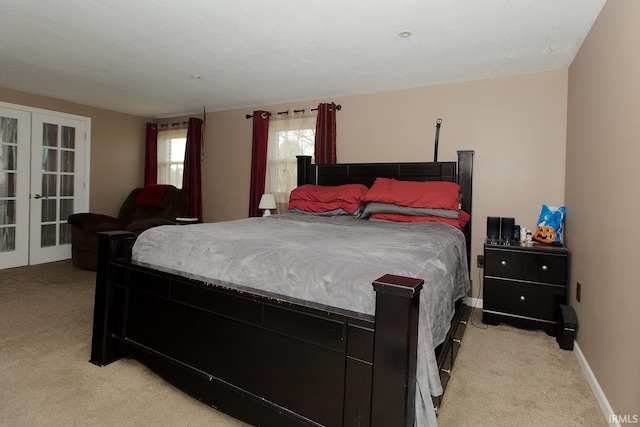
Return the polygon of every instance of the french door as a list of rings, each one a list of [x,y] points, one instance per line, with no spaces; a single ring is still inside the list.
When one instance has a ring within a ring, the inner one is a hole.
[[[31,116],[30,112],[9,109],[0,107],[0,269],[28,264],[29,248],[29,242],[28,238],[29,234],[29,177],[19,176],[19,171],[30,170],[30,150]]]
[[[70,214],[88,210],[88,162],[90,119],[42,110],[24,110],[5,108],[0,107],[0,268],[4,268],[55,261],[71,258],[71,231],[67,219]]]

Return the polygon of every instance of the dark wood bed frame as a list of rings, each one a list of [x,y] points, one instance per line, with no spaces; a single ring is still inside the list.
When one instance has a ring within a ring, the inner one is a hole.
[[[419,292],[425,284],[421,279],[386,275],[372,282],[376,295],[375,317],[308,302],[231,286],[225,283],[165,269],[161,270],[131,260],[132,232],[107,232],[100,235],[95,300],[91,362],[99,366],[105,366],[123,357],[134,358],[180,389],[205,403],[247,423],[260,426],[414,426],[414,411]],[[298,184],[334,185],[355,182],[371,185],[377,176],[409,180],[440,180],[458,182],[462,190],[461,207],[471,214],[473,151],[458,151],[458,162],[312,165],[309,157],[298,158]],[[460,300],[447,339],[436,350],[442,385],[446,387],[470,311]],[[469,256],[471,228],[469,224],[465,230]],[[436,409],[442,400],[440,396],[433,399]]]

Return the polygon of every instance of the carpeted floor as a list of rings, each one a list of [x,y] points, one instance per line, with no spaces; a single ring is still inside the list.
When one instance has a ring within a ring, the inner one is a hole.
[[[135,361],[121,360],[101,369],[89,363],[95,273],[74,269],[69,261],[0,271],[0,426],[197,426],[236,427],[244,424],[214,410],[172,387]],[[506,326],[484,328],[476,314],[474,322],[478,327],[469,324],[438,418],[440,426],[607,426],[606,422],[572,352],[560,350],[554,339],[541,332],[520,330]]]
[[[467,327],[460,352],[455,364],[438,419],[441,426],[509,427],[516,426],[608,426],[606,420],[585,378],[573,352],[560,349],[555,339],[543,332],[517,329],[506,325],[488,326],[481,323],[481,314],[478,310],[473,319],[473,324]]]

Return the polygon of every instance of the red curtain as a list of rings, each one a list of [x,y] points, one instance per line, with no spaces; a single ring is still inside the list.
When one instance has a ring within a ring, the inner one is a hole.
[[[334,164],[337,162],[336,153],[336,103],[321,103],[318,107],[315,138],[315,164]]]
[[[144,185],[155,184],[157,183],[157,139],[158,131],[156,123],[147,123],[146,128],[146,143],[145,166]]]
[[[202,138],[203,133],[202,128],[202,120],[197,118],[190,118],[188,126],[182,188],[190,192],[190,202],[187,216],[202,220],[202,202],[201,179],[201,170]]]
[[[265,189],[265,180],[267,161],[268,132],[270,115],[265,111],[253,111],[252,158],[250,192],[249,217],[262,216],[258,208],[261,197]]]

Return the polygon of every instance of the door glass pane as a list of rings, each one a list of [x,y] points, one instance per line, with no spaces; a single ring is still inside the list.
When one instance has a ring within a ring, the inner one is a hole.
[[[74,171],[74,156],[75,152],[71,151],[63,150],[61,152],[61,172],[68,172],[73,173]]]
[[[71,149],[75,148],[75,131],[76,129],[72,127],[62,126],[61,133],[62,131],[61,142],[61,147],[66,148],[71,148]]]
[[[71,244],[71,225],[67,223],[60,223],[60,233],[59,244],[62,245],[67,244]]]
[[[12,173],[0,172],[0,197],[16,197],[16,187],[17,173]]]
[[[57,142],[58,132],[58,125],[45,123],[43,125],[43,146],[56,147],[58,146],[58,140]]]
[[[51,174],[42,174],[42,196],[57,196],[57,175]]]
[[[0,200],[0,225],[15,224],[15,200]]]
[[[74,176],[72,175],[62,175],[61,178],[61,196],[73,196],[74,194]]]
[[[42,165],[42,170],[49,172],[57,172],[57,156],[58,150],[53,149],[43,148]]]
[[[60,220],[62,221],[66,221],[71,214],[73,214],[74,199],[63,199],[61,200],[60,201]]]
[[[11,251],[15,250],[15,227],[2,227],[0,230],[0,252],[7,251]]]
[[[47,247],[56,245],[56,224],[49,225],[41,225],[41,247]]]
[[[0,117],[0,142],[15,144],[17,143],[17,128],[18,120],[14,118]]]
[[[16,160],[17,146],[2,144],[0,147],[0,170],[7,171],[16,171]]]
[[[16,227],[12,226],[16,224],[16,202],[17,166],[17,136],[18,120],[14,118],[4,117],[0,117],[0,172],[0,197],[6,198],[0,201],[0,252],[11,251],[15,251],[15,237]]]
[[[42,199],[42,205],[41,222],[47,222],[56,221],[56,215],[57,199]]]

